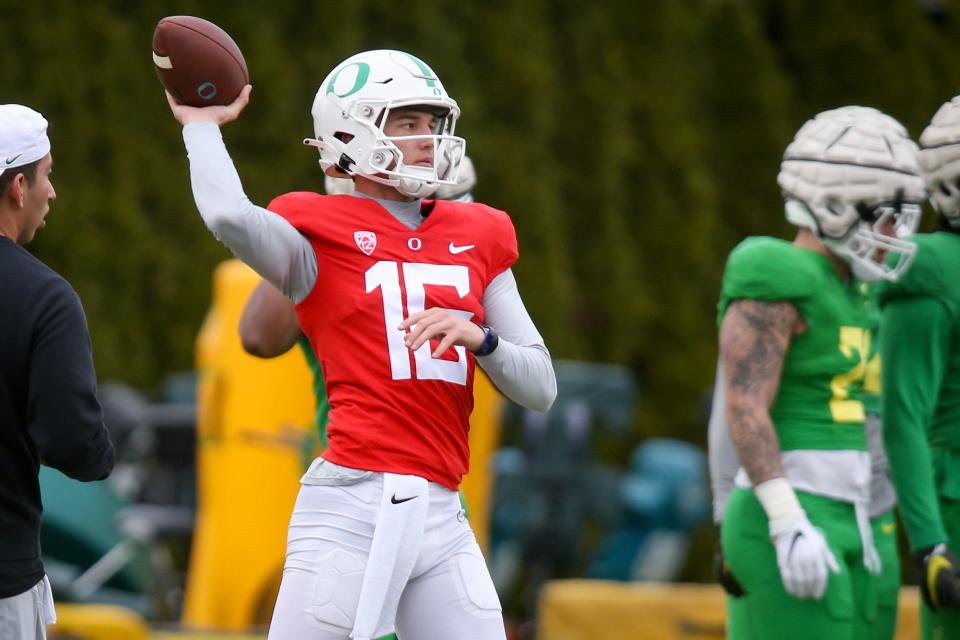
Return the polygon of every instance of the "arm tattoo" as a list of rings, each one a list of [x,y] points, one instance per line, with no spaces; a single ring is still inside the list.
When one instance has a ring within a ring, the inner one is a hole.
[[[727,398],[727,423],[740,460],[754,485],[769,479],[783,476],[778,439],[769,412],[777,394],[783,365],[792,335],[802,321],[800,314],[792,303],[785,301],[770,302],[742,299],[734,302],[729,306],[723,321],[720,338],[720,354],[724,367]]]

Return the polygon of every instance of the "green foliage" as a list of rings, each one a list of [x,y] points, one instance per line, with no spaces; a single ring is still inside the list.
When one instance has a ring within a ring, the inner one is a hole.
[[[229,253],[210,236],[194,210],[179,127],[170,116],[148,54],[153,27],[166,14],[205,16],[231,32],[246,55],[255,89],[252,104],[224,133],[250,198],[261,205],[285,190],[321,188],[315,152],[299,142],[313,131],[309,110],[315,90],[330,67],[362,48],[406,48],[431,64],[464,109],[460,127],[479,171],[478,199],[511,212],[519,234],[522,258],[515,269],[525,301],[555,357],[627,363],[641,376],[639,433],[667,434],[704,442],[699,399],[712,380],[716,352],[715,303],[726,252],[746,234],[789,235],[775,181],[781,151],[803,121],[821,109],[848,103],[869,104],[890,112],[917,135],[937,107],[960,87],[956,19],[935,23],[915,0],[895,0],[879,11],[867,0],[838,3],[825,0],[652,0],[643,3],[558,0],[455,2],[421,0],[391,7],[379,2],[319,3],[302,0],[225,4],[208,0],[2,3],[2,101],[29,103],[50,119],[59,199],[32,250],[76,285],[88,312],[100,376],[153,387],[166,372],[192,367],[194,340],[209,301],[211,269]]]

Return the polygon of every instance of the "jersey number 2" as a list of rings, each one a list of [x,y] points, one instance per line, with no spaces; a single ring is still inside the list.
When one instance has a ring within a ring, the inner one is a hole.
[[[830,401],[830,409],[833,420],[838,423],[863,422],[864,418],[863,401],[850,399],[850,387],[863,380],[866,372],[868,355],[870,351],[871,333],[859,327],[841,326],[840,331],[840,350],[846,358],[853,358],[855,354],[859,357],[859,363],[847,372],[836,376],[831,381],[832,397]]]
[[[404,334],[396,328],[405,319],[400,276],[402,270],[407,306],[407,316],[425,310],[425,286],[449,286],[455,289],[461,299],[470,293],[469,267],[461,265],[442,265],[422,263],[400,263],[392,261],[379,261],[365,272],[366,294],[380,289],[383,303],[385,327],[392,379],[397,380],[411,379],[414,373],[411,369],[409,350],[403,342]],[[458,357],[456,361],[432,358],[430,340],[414,351],[416,378],[420,380],[441,380],[466,386],[467,372],[467,362],[465,346],[452,346]],[[469,319],[473,316],[472,312],[456,309],[444,309],[450,313]]]

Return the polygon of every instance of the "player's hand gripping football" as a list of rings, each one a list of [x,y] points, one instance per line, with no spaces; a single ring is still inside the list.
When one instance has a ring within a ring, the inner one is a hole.
[[[828,545],[823,533],[812,525],[802,510],[799,514],[790,514],[789,521],[781,522],[770,521],[770,531],[776,550],[778,564],[785,591],[800,599],[821,599],[826,589],[828,580],[828,571],[839,574],[840,568]]]
[[[213,122],[219,126],[236,120],[249,102],[252,85],[247,84],[241,91],[239,95],[231,104],[222,106],[194,107],[177,103],[169,92],[165,91],[168,102],[175,118],[183,125],[199,122]]]
[[[402,331],[411,330],[404,338],[404,343],[410,350],[414,351],[421,347],[426,341],[433,339],[440,339],[439,344],[432,354],[434,358],[441,357],[452,345],[461,345],[473,351],[477,350],[483,343],[485,335],[482,329],[476,324],[462,317],[440,308],[434,307],[411,315],[399,325],[398,329]]]
[[[931,548],[918,552],[915,557],[920,570],[920,581],[922,595],[928,606],[935,611],[942,607],[960,607],[960,585],[958,581],[960,577],[958,561],[956,556],[943,542]]]

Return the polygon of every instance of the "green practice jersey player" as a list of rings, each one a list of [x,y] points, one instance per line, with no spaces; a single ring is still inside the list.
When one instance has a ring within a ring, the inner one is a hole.
[[[895,514],[896,497],[890,477],[888,459],[882,442],[880,412],[881,364],[877,337],[880,320],[880,311],[876,298],[876,287],[861,282],[870,329],[873,335],[870,354],[862,387],[862,394],[871,470],[868,510],[876,549],[881,561],[881,568],[877,588],[877,614],[872,626],[871,640],[891,640],[895,635],[901,577]],[[718,528],[722,523],[724,511],[740,465],[733,446],[725,419],[725,393],[722,368],[718,368],[709,425],[709,459],[713,499],[714,521]],[[729,595],[738,598],[745,595],[743,587],[721,554],[717,559],[717,579]]]
[[[877,285],[871,286],[864,283],[860,285],[865,294],[867,315],[872,335],[871,350],[862,387],[866,430],[871,467],[870,494],[868,509],[875,545],[881,561],[881,571],[877,588],[877,614],[873,626],[873,633],[868,637],[872,640],[891,640],[895,635],[901,576],[895,512],[896,496],[890,475],[888,458],[882,441],[881,389],[882,360],[879,353],[880,310],[876,295]]]
[[[793,242],[767,238],[749,238],[732,251],[725,270],[720,305],[720,355],[726,422],[741,467],[725,508],[722,529],[722,552],[746,594],[729,600],[729,636],[735,639],[868,638],[877,616],[879,561],[868,513],[870,473],[862,390],[871,344],[870,323],[858,280],[898,279],[910,263],[915,246],[897,236],[915,227],[923,192],[915,145],[897,121],[869,107],[844,107],[819,114],[801,128],[785,152],[778,181],[785,198],[786,218],[799,228]],[[884,260],[892,253],[901,259],[892,265]]]
[[[903,521],[911,547],[920,568],[920,583],[924,601],[921,612],[924,639],[960,638],[960,594],[955,550],[960,546],[960,183],[960,96],[943,105],[921,136],[920,161],[931,202],[939,215],[939,230],[912,237],[918,247],[913,267],[898,283],[882,283],[880,298],[883,313],[881,351],[884,366],[883,389],[884,434]]]

